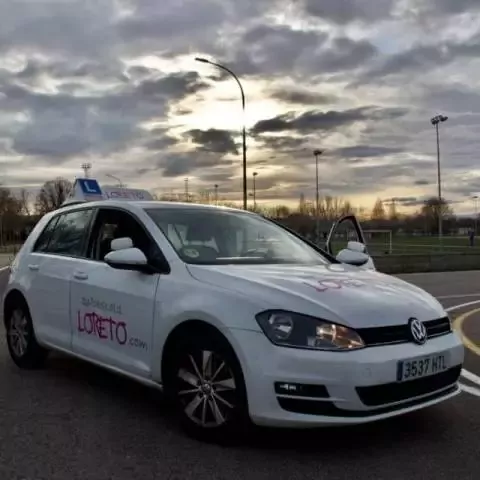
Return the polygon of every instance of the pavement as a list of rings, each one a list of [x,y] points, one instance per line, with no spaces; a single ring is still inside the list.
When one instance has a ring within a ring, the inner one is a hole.
[[[480,352],[473,349],[480,343],[480,283],[480,271],[403,275],[402,277],[430,291],[447,307],[467,304],[450,312],[470,345],[461,382],[464,390],[460,395],[438,406],[397,418],[359,427],[301,431],[264,429],[255,430],[244,445],[228,448],[200,443],[185,436],[176,424],[160,393],[94,367],[59,355],[52,357],[47,368],[40,371],[21,371],[12,364],[6,351],[3,329],[0,333],[0,479],[47,480],[131,480],[140,479],[185,480],[330,479],[380,480],[463,479],[478,479],[480,462]],[[0,276],[0,293],[4,289],[5,274]]]
[[[14,259],[15,255],[10,253],[0,253],[0,268],[4,266],[9,265],[13,259]]]

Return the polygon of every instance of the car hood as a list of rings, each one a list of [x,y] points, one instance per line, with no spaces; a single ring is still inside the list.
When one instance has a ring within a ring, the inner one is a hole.
[[[193,277],[202,282],[233,291],[257,303],[260,309],[281,309],[338,322],[356,328],[373,327],[406,324],[411,317],[415,317],[422,321],[440,318],[446,315],[442,306],[435,298],[423,290],[403,280],[371,270],[365,270],[345,265],[333,264],[324,266],[262,265],[249,266],[241,265],[206,266],[189,265],[188,269]]]

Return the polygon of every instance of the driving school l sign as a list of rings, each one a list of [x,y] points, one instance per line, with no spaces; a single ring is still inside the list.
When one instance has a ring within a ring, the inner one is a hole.
[[[98,180],[87,178],[77,178],[74,184],[71,195],[68,197],[72,200],[85,201],[90,201],[103,200],[104,196],[101,188],[97,181]]]
[[[102,191],[99,184],[98,184],[97,180],[93,179],[77,179],[77,183],[81,190],[84,195],[96,195],[100,196],[102,195]]]

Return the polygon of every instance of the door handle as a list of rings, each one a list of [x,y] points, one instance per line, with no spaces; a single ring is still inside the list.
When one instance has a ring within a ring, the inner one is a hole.
[[[29,263],[28,268],[33,271],[38,271],[39,269],[39,265],[30,264]]]
[[[73,275],[75,279],[82,280],[86,280],[88,279],[88,275],[84,272],[77,271],[76,273],[75,271]]]

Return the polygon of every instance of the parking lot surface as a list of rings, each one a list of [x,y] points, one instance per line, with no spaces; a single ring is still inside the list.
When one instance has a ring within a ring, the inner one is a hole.
[[[177,426],[160,393],[83,363],[58,355],[52,356],[46,369],[39,371],[21,371],[12,364],[6,351],[3,326],[0,333],[0,479],[85,480],[212,479],[289,479],[409,480],[432,479],[478,479],[480,464],[480,356],[474,347],[480,344],[480,287],[480,271],[405,275],[401,277],[430,291],[447,307],[461,306],[451,311],[452,318],[461,320],[458,326],[469,346],[462,383],[464,390],[459,396],[439,406],[394,419],[354,428],[320,429],[304,431],[256,429],[242,446],[226,448],[201,443],[188,438]],[[5,275],[0,273],[0,292],[4,291]]]

